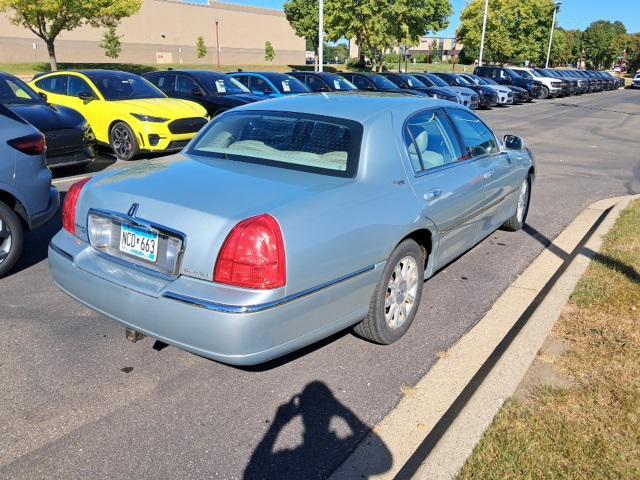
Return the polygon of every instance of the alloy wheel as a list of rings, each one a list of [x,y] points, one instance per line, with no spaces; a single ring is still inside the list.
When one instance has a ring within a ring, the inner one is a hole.
[[[519,223],[523,223],[525,214],[527,210],[529,198],[528,192],[529,188],[529,182],[525,179],[521,186],[520,192],[517,205],[517,209],[516,213],[517,215],[517,219]]]
[[[0,263],[2,263],[8,256],[11,250],[12,244],[12,234],[8,223],[1,218],[0,219]]]
[[[384,312],[386,323],[391,328],[399,328],[404,324],[415,306],[416,293],[419,285],[419,270],[416,260],[411,256],[404,256],[396,265],[392,273],[388,283],[385,295]]]
[[[130,154],[133,149],[133,141],[130,135],[128,130],[123,127],[115,127],[112,132],[112,146],[118,157],[123,158],[127,158]]]

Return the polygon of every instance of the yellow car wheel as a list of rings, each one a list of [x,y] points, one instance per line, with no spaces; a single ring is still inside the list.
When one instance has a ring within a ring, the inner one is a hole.
[[[110,145],[117,158],[121,160],[128,161],[134,159],[139,152],[138,142],[131,128],[125,122],[117,122],[112,126],[110,133]]]

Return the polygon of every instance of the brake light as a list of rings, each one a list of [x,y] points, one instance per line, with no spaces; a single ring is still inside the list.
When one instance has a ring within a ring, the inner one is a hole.
[[[46,143],[44,135],[40,133],[36,133],[21,137],[12,139],[7,142],[9,145],[27,155],[38,155],[43,154],[46,150]]]
[[[73,235],[76,235],[76,219],[77,203],[81,192],[84,186],[92,177],[88,177],[75,183],[70,187],[65,196],[62,212],[62,220],[63,228]]]
[[[236,225],[226,238],[217,260],[214,271],[214,282],[245,288],[256,289],[274,289],[286,285],[286,259],[284,243],[280,227],[276,219],[266,213],[242,221]]]

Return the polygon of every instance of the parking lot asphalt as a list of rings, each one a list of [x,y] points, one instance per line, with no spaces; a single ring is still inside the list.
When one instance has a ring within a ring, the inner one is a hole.
[[[496,109],[479,113],[498,134],[512,133],[523,136],[536,155],[538,171],[527,228],[517,233],[497,232],[425,283],[421,308],[409,333],[393,346],[375,346],[345,332],[288,357],[261,367],[246,369],[232,368],[170,347],[164,348],[148,338],[136,344],[126,342],[123,328],[73,301],[54,286],[45,260],[48,241],[60,226],[59,219],[26,236],[25,254],[13,274],[0,281],[0,377],[0,478],[17,479],[60,478],[150,479],[165,478],[198,479],[325,478],[342,462],[359,441],[437,361],[440,352],[444,352],[481,318],[494,301],[540,252],[585,206],[601,198],[640,192],[640,157],[637,140],[640,129],[640,92],[625,90]],[[83,176],[83,170],[56,173],[59,188],[69,188],[64,175]],[[105,155],[90,170],[119,166]]]

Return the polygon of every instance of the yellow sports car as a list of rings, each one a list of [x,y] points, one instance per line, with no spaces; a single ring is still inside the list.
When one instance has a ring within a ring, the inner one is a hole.
[[[86,118],[92,129],[98,142],[110,146],[119,159],[130,160],[141,152],[162,152],[182,149],[201,127],[208,122],[206,110],[198,104],[187,100],[169,98],[151,83],[137,75],[125,72],[104,70],[75,70],[54,72],[36,78],[29,84],[37,91],[45,94],[49,103],[72,108],[79,112]]]

